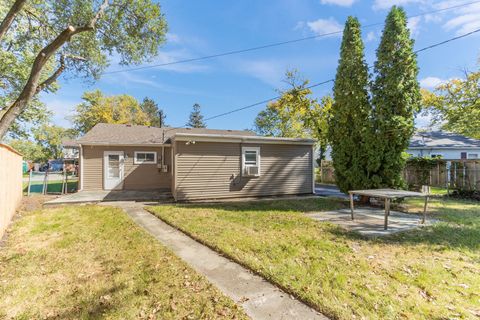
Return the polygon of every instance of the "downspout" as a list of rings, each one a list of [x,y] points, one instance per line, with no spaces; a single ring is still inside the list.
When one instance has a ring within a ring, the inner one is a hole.
[[[83,189],[83,170],[84,163],[83,154],[83,146],[80,144],[79,143],[80,151],[79,149],[80,155],[80,163],[79,167],[80,173],[80,187],[78,191],[82,191]]]
[[[312,194],[315,194],[315,177],[316,179],[315,172],[315,162],[314,145],[312,145],[311,152],[312,159],[311,163],[312,173]]]
[[[162,150],[161,161],[161,170],[163,173],[164,163],[165,165],[164,157],[165,155],[164,150],[164,146],[162,146]]]

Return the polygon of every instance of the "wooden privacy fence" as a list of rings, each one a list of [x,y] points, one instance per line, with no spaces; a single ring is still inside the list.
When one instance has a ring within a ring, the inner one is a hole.
[[[419,168],[408,164],[403,173],[403,177],[409,186],[421,186],[425,175],[427,179],[426,183],[433,187],[453,189],[480,190],[480,160],[470,160],[451,160],[453,161],[443,160],[439,161],[434,167],[426,172]],[[322,161],[317,178],[317,182],[328,183],[335,183],[334,169],[332,161]]]
[[[0,238],[2,237],[8,225],[19,206],[22,198],[22,155],[9,146],[0,143]]]
[[[412,166],[407,165],[404,171],[404,178],[409,185],[421,185],[422,175],[427,178],[426,184],[429,184],[430,186],[451,189],[480,190],[480,160],[475,160],[443,160],[438,162],[436,166],[426,172]]]

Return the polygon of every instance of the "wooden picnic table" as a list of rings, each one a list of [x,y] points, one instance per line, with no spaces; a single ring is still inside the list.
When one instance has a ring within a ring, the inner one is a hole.
[[[423,214],[422,220],[422,224],[425,223],[429,195],[428,193],[408,191],[403,190],[389,189],[371,189],[367,190],[357,190],[349,191],[350,199],[351,213],[351,217],[354,221],[354,201],[353,199],[354,195],[360,195],[384,199],[385,207],[385,212],[384,229],[387,230],[388,228],[388,217],[390,213],[390,206],[391,200],[396,199],[410,197],[423,197],[425,198]]]

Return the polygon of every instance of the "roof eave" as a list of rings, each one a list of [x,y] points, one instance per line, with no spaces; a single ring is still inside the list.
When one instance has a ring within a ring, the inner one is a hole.
[[[252,143],[275,144],[284,144],[307,145],[314,145],[315,141],[311,139],[293,138],[280,138],[274,137],[252,136],[230,135],[208,134],[197,134],[181,133],[177,133],[171,138],[175,141],[186,141],[193,140],[203,142],[220,142],[243,143]]]
[[[100,142],[83,142],[79,141],[79,145],[84,146],[119,146],[144,147],[169,147],[172,145],[169,143],[120,143]]]

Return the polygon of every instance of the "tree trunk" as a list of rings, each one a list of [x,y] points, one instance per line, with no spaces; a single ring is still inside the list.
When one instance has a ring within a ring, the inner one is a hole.
[[[38,94],[44,87],[54,82],[63,70],[64,66],[62,57],[60,68],[42,84],[39,84],[41,73],[46,63],[70,38],[76,34],[89,31],[93,31],[98,20],[101,18],[109,4],[109,0],[104,0],[93,19],[88,24],[77,27],[69,26],[60,33],[55,39],[42,49],[35,59],[31,69],[30,75],[24,87],[18,97],[13,103],[4,113],[0,118],[0,141],[4,137],[11,124],[26,107],[34,95]],[[8,30],[16,15],[22,8],[26,0],[16,0],[6,17],[0,25],[0,38]]]
[[[40,51],[33,64],[30,75],[23,89],[16,100],[14,102],[6,111],[0,119],[0,140],[4,137],[11,124],[20,114],[26,107],[34,95],[41,91],[37,89],[40,87],[39,80],[43,69],[46,63],[56,52],[64,44],[74,35],[78,33],[92,30],[93,28],[89,26],[76,28],[71,25],[64,30],[49,44]],[[58,77],[60,73],[57,71],[53,74]],[[51,82],[52,76],[47,81]]]
[[[16,0],[14,4],[12,6],[9,11],[0,25],[0,40],[4,36],[13,22],[16,16],[21,10],[25,4],[26,0]]]

